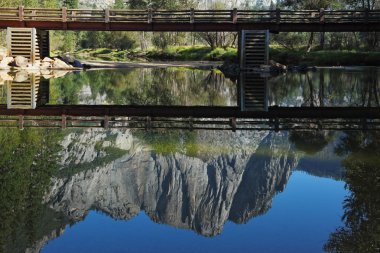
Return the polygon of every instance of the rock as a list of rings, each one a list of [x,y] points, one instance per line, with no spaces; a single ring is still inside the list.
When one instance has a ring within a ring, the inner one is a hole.
[[[28,59],[22,56],[17,56],[14,58],[15,64],[18,67],[26,67],[28,64]]]
[[[223,64],[224,65],[219,66],[218,69],[221,70],[226,77],[231,79],[232,80],[237,80],[238,77],[240,73],[240,65],[236,62],[225,61]]]
[[[53,63],[53,68],[58,69],[70,69],[73,67],[69,65],[68,64],[61,60],[56,58]]]
[[[38,60],[33,63],[28,63],[26,67],[26,69],[31,69],[35,70],[36,69],[40,69],[41,62]]]
[[[45,62],[49,62],[50,63],[54,62],[54,60],[48,57],[46,57],[42,60],[43,64]]]
[[[74,56],[73,56],[68,53],[66,53],[61,56],[61,60],[62,60],[67,63],[71,63],[70,64],[74,62],[75,60]]]
[[[278,72],[286,72],[287,68],[288,67],[284,65],[279,63],[272,60],[270,60],[269,63],[271,67],[271,72],[275,71]]]
[[[69,74],[69,71],[59,70],[54,70],[56,71],[52,71],[51,74],[53,78],[57,78],[65,76],[68,72]]]
[[[4,83],[7,81],[11,81],[14,79],[7,73],[9,72],[4,71],[0,71],[0,85],[6,84]]]
[[[41,69],[41,70],[40,72],[43,78],[48,79],[52,78],[53,76],[50,70],[46,69]]]
[[[78,68],[83,68],[84,67],[82,63],[78,60],[75,59],[73,62],[72,66]]]
[[[6,57],[0,61],[0,69],[8,69],[11,67],[8,65],[14,61],[13,57]]]
[[[40,66],[41,69],[46,69],[51,68],[52,64],[51,66],[51,62],[49,62],[45,61],[47,62],[42,62]]]
[[[28,80],[29,76],[27,71],[20,71],[16,73],[13,81],[16,82],[23,82],[27,80]]]

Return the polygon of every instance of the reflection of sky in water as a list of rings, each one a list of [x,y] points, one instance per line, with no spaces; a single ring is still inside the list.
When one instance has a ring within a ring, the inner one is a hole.
[[[65,233],[60,237],[48,243],[42,252],[169,252],[268,252],[323,252],[322,248],[328,237],[341,224],[342,208],[342,202],[348,192],[344,188],[344,182],[312,176],[302,172],[294,172],[283,192],[278,194],[273,200],[272,207],[266,214],[252,219],[246,224],[239,225],[229,222],[224,226],[222,234],[212,238],[203,237],[190,230],[182,230],[161,224],[155,224],[143,212],[128,221],[117,221],[98,212],[90,211],[85,220],[72,227],[67,226]]]

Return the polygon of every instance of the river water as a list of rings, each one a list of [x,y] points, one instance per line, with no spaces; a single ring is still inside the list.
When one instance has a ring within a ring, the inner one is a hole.
[[[26,127],[22,129],[2,127],[0,131],[0,252],[234,252],[380,252],[379,226],[380,214],[380,131],[364,128],[353,131],[321,130],[298,130],[296,126],[286,131],[254,130],[237,131],[160,129],[139,130],[128,128],[75,128],[59,129]],[[244,100],[245,84],[240,81],[227,79],[220,72],[177,68],[162,69],[99,70],[67,74],[39,85],[39,90],[46,94],[37,96],[36,108],[71,105],[107,105],[240,107]],[[291,73],[275,77],[260,77],[265,83],[265,108],[321,107],[379,108],[380,68],[350,68],[322,69],[306,73]],[[10,100],[12,83],[0,85],[0,103],[6,105]]]

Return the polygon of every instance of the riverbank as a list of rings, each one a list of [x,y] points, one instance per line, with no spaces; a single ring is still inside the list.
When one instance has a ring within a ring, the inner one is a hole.
[[[118,62],[135,61],[143,61],[147,62],[152,61],[218,61],[237,62],[237,48],[218,48],[214,49],[204,46],[171,46],[166,49],[162,50],[135,51],[104,49],[84,49],[75,53],[77,57],[84,60],[94,60]],[[380,52],[335,51],[331,50],[305,52],[304,50],[291,50],[280,47],[270,47],[270,59],[285,65],[331,66],[380,66]]]
[[[177,61],[163,62],[159,61],[155,62],[121,62],[115,61],[93,60],[81,60],[81,63],[86,65],[91,66],[91,68],[97,69],[102,68],[102,69],[109,68],[165,68],[172,67],[204,69],[214,69],[221,65],[224,62],[212,61]]]

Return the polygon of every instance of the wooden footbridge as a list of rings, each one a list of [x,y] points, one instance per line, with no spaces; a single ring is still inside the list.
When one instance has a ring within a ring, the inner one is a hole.
[[[356,31],[380,31],[380,10],[296,10],[240,10],[236,9],[230,10],[179,10],[175,11],[167,10],[138,10],[88,9],[71,9],[63,8],[59,9],[25,8],[21,6],[17,8],[0,8],[0,30],[9,27],[25,27],[49,30],[98,30],[139,31],[231,31],[254,30],[268,30],[274,32],[330,32],[339,31],[343,32]]]
[[[16,8],[0,8],[0,29],[8,28],[7,37],[9,54],[13,56],[21,55],[28,58],[33,62],[40,57],[48,56],[49,48],[49,30],[92,30],[99,31],[103,30],[112,31],[161,31],[206,32],[229,31],[239,33],[240,69],[247,69],[258,68],[262,65],[268,65],[269,32],[349,32],[360,31],[365,32],[380,31],[380,10],[326,10],[322,9],[316,10],[240,10],[236,9],[230,10],[139,10],[89,9],[63,9],[25,8],[21,6]]]

